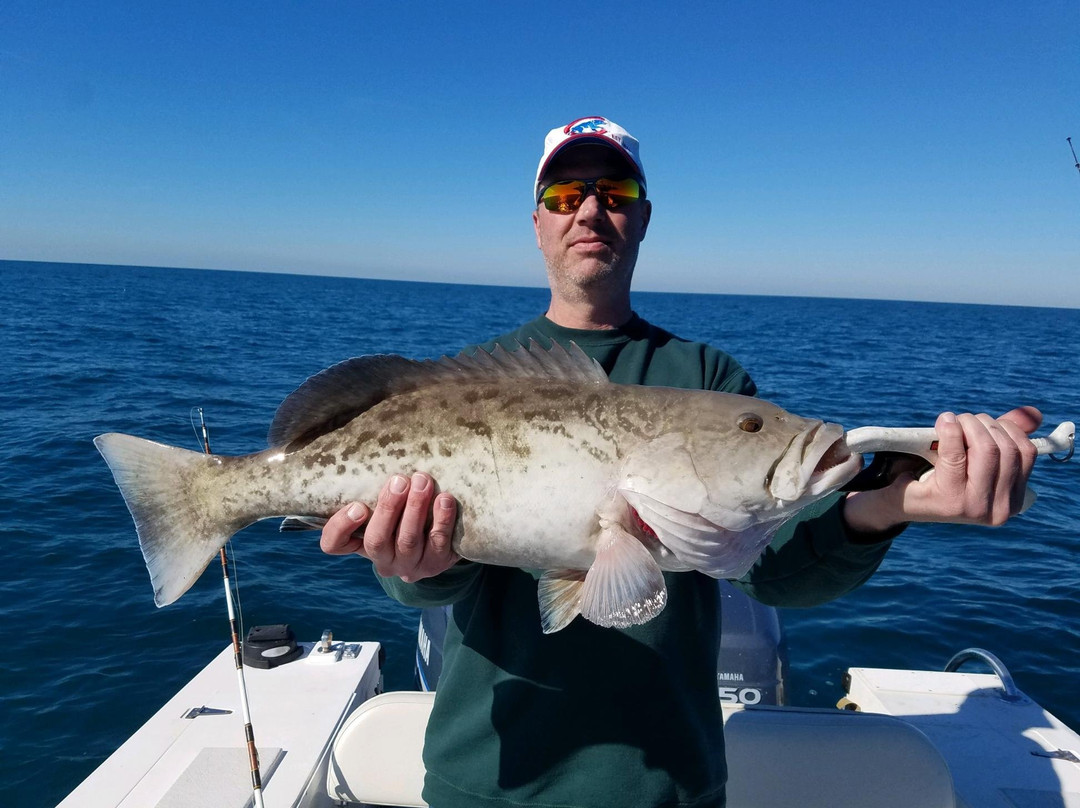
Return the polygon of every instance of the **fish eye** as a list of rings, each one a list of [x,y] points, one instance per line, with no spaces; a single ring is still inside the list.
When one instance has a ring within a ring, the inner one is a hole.
[[[763,426],[763,420],[759,415],[752,413],[744,413],[737,418],[737,427],[744,432],[753,433],[759,432]]]

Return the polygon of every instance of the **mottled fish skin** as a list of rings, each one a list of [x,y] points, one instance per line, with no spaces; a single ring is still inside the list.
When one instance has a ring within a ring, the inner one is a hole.
[[[796,416],[759,399],[723,393],[611,384],[578,349],[576,356],[555,345],[548,354],[502,353],[425,364],[390,356],[348,361],[311,379],[283,404],[272,431],[285,445],[242,457],[204,455],[121,435],[103,435],[95,441],[111,467],[134,518],[160,606],[180,597],[232,533],[262,518],[293,515],[327,518],[351,500],[373,503],[390,475],[426,472],[460,501],[453,546],[462,557],[479,562],[551,571],[559,579],[540,591],[546,631],[558,630],[579,611],[602,626],[647,620],[664,605],[661,570],[698,570],[721,578],[756,554],[779,525],[800,508],[842,485],[861,468],[861,457],[837,455],[842,429]],[[366,370],[376,377],[358,415],[339,384]],[[329,396],[310,419],[304,407],[315,396]],[[615,595],[632,591],[630,601]]]
[[[760,490],[770,467],[792,438],[787,430],[771,440],[741,433],[734,420],[748,406],[742,397],[665,388],[612,385],[584,391],[572,383],[526,381],[510,385],[445,384],[383,401],[341,428],[288,455],[274,449],[240,458],[220,458],[219,472],[205,488],[208,498],[217,497],[234,506],[243,522],[296,513],[328,517],[354,498],[373,504],[388,476],[425,471],[459,500],[460,515],[454,538],[454,550],[470,560],[532,568],[587,568],[593,561],[598,533],[597,513],[605,497],[616,498],[621,464],[628,454],[662,434],[688,434],[687,423],[696,425],[691,436],[703,459],[724,458],[713,476],[714,484]],[[813,422],[783,413],[798,431]],[[661,565],[680,567],[656,550]],[[738,504],[750,509],[755,505],[743,495]],[[640,528],[628,520],[628,530],[640,534]],[[754,400],[758,409],[772,406]]]
[[[567,567],[585,569],[592,563],[598,531],[596,512],[604,495],[614,497],[619,464],[625,453],[671,425],[672,401],[685,397],[685,391],[611,386],[583,392],[575,384],[524,382],[513,385],[444,385],[384,401],[346,425],[292,454],[271,450],[247,457],[222,459],[221,474],[210,488],[237,505],[248,523],[272,515],[301,514],[328,517],[354,498],[374,504],[382,485],[392,475],[425,471],[458,499],[460,514],[454,538],[455,551],[472,560],[534,568]]]

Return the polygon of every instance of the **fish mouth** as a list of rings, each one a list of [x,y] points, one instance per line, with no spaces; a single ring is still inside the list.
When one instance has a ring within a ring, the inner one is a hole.
[[[835,425],[827,425],[836,427],[841,430],[841,435],[825,448],[815,464],[808,482],[808,489],[811,494],[816,494],[839,487],[847,482],[859,472],[863,465],[863,459],[861,454],[851,452],[844,438],[842,428]]]
[[[818,498],[840,487],[861,470],[863,464],[862,455],[850,451],[844,438],[844,429],[840,425],[819,421],[794,437],[786,450],[770,471],[766,484],[773,496],[785,502],[792,502],[807,498]]]

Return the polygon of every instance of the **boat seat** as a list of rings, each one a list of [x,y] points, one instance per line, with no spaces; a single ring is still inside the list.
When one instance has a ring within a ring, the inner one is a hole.
[[[886,715],[811,708],[771,707],[742,708],[724,705],[728,770],[728,808],[775,808],[786,806],[817,808],[957,808],[952,778],[943,756],[921,731],[900,719]]]
[[[952,779],[944,759],[923,733],[896,717],[822,709],[758,707],[748,709],[725,705],[724,714],[729,774],[728,808],[938,808],[956,808]],[[359,706],[346,721],[333,744],[326,787],[332,798],[350,803],[417,808],[427,806],[421,796],[425,771],[421,757],[425,730],[434,697],[434,693],[392,692],[378,695]]]
[[[332,797],[343,802],[383,806],[405,806],[409,808],[427,808],[421,796],[425,772],[421,755],[426,727],[434,699],[434,692],[393,691],[377,695],[362,703],[347,719],[334,740],[327,775],[327,792]]]

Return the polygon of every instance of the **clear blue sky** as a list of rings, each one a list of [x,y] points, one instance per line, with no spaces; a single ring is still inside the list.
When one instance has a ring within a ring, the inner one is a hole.
[[[588,3],[174,2],[6,1],[0,4],[0,258],[243,269],[540,286],[546,281],[531,229],[531,183],[545,131],[582,115],[605,114],[639,136],[655,210],[635,279],[639,289],[995,302],[1080,307],[1080,180],[1065,139],[1080,143],[1080,4],[1077,0],[952,2],[840,2]]]

